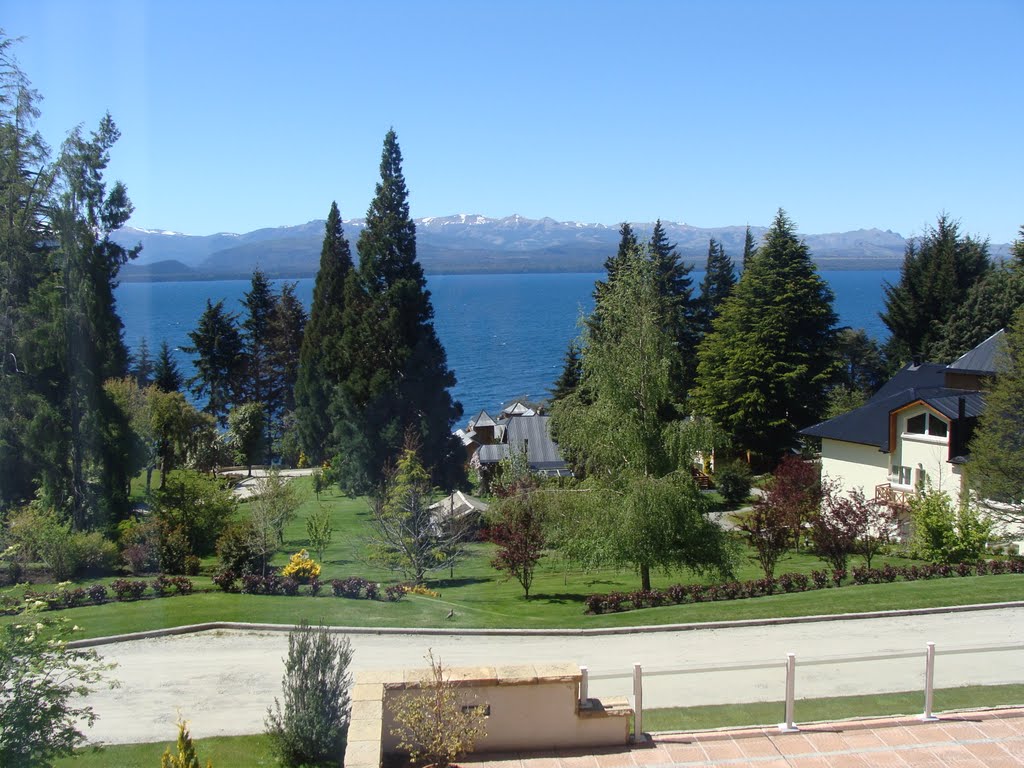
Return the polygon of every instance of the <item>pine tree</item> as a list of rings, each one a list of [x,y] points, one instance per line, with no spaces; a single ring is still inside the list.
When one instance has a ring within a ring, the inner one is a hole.
[[[796,444],[796,431],[816,422],[826,407],[826,388],[835,374],[836,364],[832,355],[835,319],[832,292],[819,274],[804,243],[797,238],[794,225],[781,208],[754,259],[750,262],[713,323],[712,331],[700,345],[695,402],[699,412],[706,414],[732,437],[735,447],[774,459]]]
[[[140,341],[139,346],[134,355],[130,356],[132,361],[130,372],[140,387],[148,386],[153,381],[154,375],[154,363],[149,354],[148,343],[144,336]]]
[[[956,307],[942,328],[940,340],[936,343],[932,357],[937,361],[952,361],[976,346],[997,331],[1010,325],[1014,313],[1024,302],[1024,226],[1019,237],[1011,247],[1012,260],[991,269],[970,288],[964,301]]]
[[[269,329],[276,301],[273,289],[265,273],[257,267],[252,273],[249,291],[245,292],[242,302],[243,306],[243,319],[241,325],[245,371],[243,398],[245,401],[263,404],[270,412],[274,404],[269,402],[272,388],[272,378],[270,362]]]
[[[300,366],[300,352],[308,319],[305,309],[295,293],[296,283],[285,283],[277,297],[268,328],[268,361],[272,383],[268,401],[274,404],[273,412],[275,435],[279,434],[280,422],[285,414],[295,411],[295,392]]]
[[[188,333],[193,345],[181,349],[187,353],[196,355],[194,363],[197,374],[187,381],[194,395],[207,398],[203,411],[214,416],[222,427],[227,426],[227,416],[231,405],[241,401],[243,394],[243,384],[245,373],[245,362],[242,337],[238,328],[236,316],[225,311],[223,300],[213,303],[208,299],[206,307],[195,331]]]
[[[380,169],[382,173],[358,243],[360,262],[358,273],[351,273],[346,287],[342,357],[349,369],[335,396],[336,446],[343,486],[352,491],[368,491],[383,481],[388,464],[396,459],[409,432],[417,436],[421,449],[421,458],[434,483],[448,489],[463,479],[461,447],[450,431],[463,411],[447,391],[456,383],[433,325],[433,310],[423,271],[416,258],[415,226],[409,214],[408,193],[401,166],[402,156],[393,129],[385,137]]]
[[[755,243],[749,224],[745,231],[744,247],[742,261],[740,268],[741,272],[746,270],[749,265],[756,254],[757,249]]]
[[[943,326],[966,299],[971,287],[987,273],[990,267],[987,241],[979,241],[969,236],[961,237],[957,222],[942,213],[935,228],[929,228],[918,242],[910,241],[906,248],[900,279],[896,285],[885,284],[885,310],[879,315],[891,333],[887,348],[888,356],[896,360],[929,359],[937,353]]]
[[[153,371],[153,383],[164,392],[175,392],[180,391],[184,381],[167,341],[162,340]]]
[[[700,290],[698,323],[702,337],[710,331],[713,319],[717,316],[719,306],[729,294],[736,282],[735,266],[724,250],[722,244],[710,238],[705,276],[701,283]]]
[[[674,384],[676,401],[682,402],[693,384],[696,368],[696,350],[700,335],[697,304],[692,295],[691,266],[683,262],[674,244],[670,243],[659,218],[652,232],[648,256],[654,267],[660,294],[665,299],[669,314],[669,323],[681,356],[679,375]]]
[[[341,382],[346,370],[342,344],[346,295],[346,280],[353,269],[349,245],[343,233],[341,216],[336,203],[332,202],[327,220],[310,313],[301,344],[295,391],[296,424],[302,449],[312,464],[317,465],[329,456],[328,446],[333,428],[328,411],[335,389]]]
[[[1011,326],[1005,335],[1005,346],[1000,360],[1001,368],[990,391],[986,393],[985,408],[969,446],[970,458],[966,466],[967,484],[994,518],[1017,525],[1024,522],[1021,504],[1024,500],[1024,434],[1020,427],[1020,415],[1024,410],[1024,307],[1019,307],[1013,316]]]
[[[577,391],[582,377],[582,370],[581,351],[577,340],[571,340],[563,359],[563,370],[550,391],[551,398],[553,402],[562,400]]]

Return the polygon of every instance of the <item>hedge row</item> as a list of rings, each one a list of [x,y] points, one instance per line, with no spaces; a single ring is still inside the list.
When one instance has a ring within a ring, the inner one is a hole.
[[[303,593],[300,581],[293,578],[272,574],[264,576],[255,574],[245,574],[241,576],[230,570],[225,570],[215,575],[212,580],[224,592],[240,592],[244,594],[296,596],[302,594],[316,596],[322,591],[323,583],[316,577],[310,578]],[[392,585],[385,588],[382,595],[378,584],[359,577],[351,577],[344,579],[334,579],[329,582],[332,594],[336,597],[344,597],[354,599],[385,600],[391,602],[395,602],[401,599],[407,591],[403,585]]]
[[[585,600],[586,612],[592,614],[612,613],[658,606],[720,601],[760,597],[774,594],[800,592],[839,586],[849,577],[855,585],[889,583],[900,579],[904,581],[961,576],[1006,574],[1024,574],[1024,559],[1015,558],[1007,560],[980,561],[975,563],[893,566],[888,564],[880,569],[862,567],[854,568],[849,574],[844,570],[824,571],[814,570],[811,574],[787,573],[772,579],[763,579],[708,585],[695,584],[670,586],[664,589],[643,590],[589,595]]]
[[[112,595],[117,602],[124,602],[142,599],[147,590],[151,590],[154,597],[162,597],[174,594],[188,595],[193,591],[193,583],[188,577],[159,575],[153,581],[120,579],[115,580],[108,586],[97,584],[89,587],[65,588],[43,593],[26,590],[22,601],[12,598],[5,599],[2,608],[4,614],[14,614],[20,612],[23,602],[40,602],[47,611],[91,605],[99,605],[110,601]]]

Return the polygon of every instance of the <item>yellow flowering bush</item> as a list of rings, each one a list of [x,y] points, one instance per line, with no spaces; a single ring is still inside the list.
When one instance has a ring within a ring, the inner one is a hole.
[[[309,556],[307,550],[303,548],[298,552],[292,555],[288,563],[282,570],[281,575],[286,578],[290,577],[301,583],[305,583],[314,578],[319,577],[321,570],[321,566]]]
[[[440,597],[440,593],[430,589],[421,584],[402,584],[402,590],[408,594],[412,594],[436,598]]]

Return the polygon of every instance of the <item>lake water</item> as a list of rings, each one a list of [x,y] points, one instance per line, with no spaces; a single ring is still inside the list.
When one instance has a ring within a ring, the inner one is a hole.
[[[579,334],[579,318],[593,308],[592,289],[600,274],[491,274],[483,275],[434,275],[428,277],[438,334],[458,381],[452,395],[463,404],[467,419],[484,408],[493,411],[520,394],[535,399],[543,398],[559,373],[568,341]],[[164,338],[171,346],[185,378],[194,373],[191,358],[179,349],[189,344],[188,333],[194,329],[208,299],[224,300],[227,309],[240,312],[242,296],[249,286],[249,280],[121,284],[117,290],[118,309],[125,325],[125,339],[133,352],[144,337],[153,355]],[[864,329],[871,335],[882,340],[887,333],[877,314],[883,307],[882,281],[897,282],[899,271],[822,271],[836,295],[835,308],[841,324]],[[313,278],[298,280],[296,293],[308,308],[312,300]],[[699,285],[703,272],[693,272],[694,285]]]

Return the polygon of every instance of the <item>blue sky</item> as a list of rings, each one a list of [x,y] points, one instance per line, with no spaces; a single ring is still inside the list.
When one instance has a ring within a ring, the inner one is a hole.
[[[781,205],[806,233],[876,227],[914,235],[946,210],[969,232],[1008,243],[1024,221],[1021,78],[1024,73],[1024,3],[1019,0],[799,2],[742,0],[715,2],[265,2],[0,0],[6,34],[27,38],[15,50],[21,65],[44,98],[40,128],[53,146],[77,123],[89,128],[109,109],[122,132],[109,174],[126,182],[136,208],[132,225],[200,234],[296,224],[323,217],[336,199],[345,219],[363,215],[372,196],[383,134],[394,125],[403,151],[413,216],[471,213],[607,223],[662,219],[698,225],[767,224]]]

